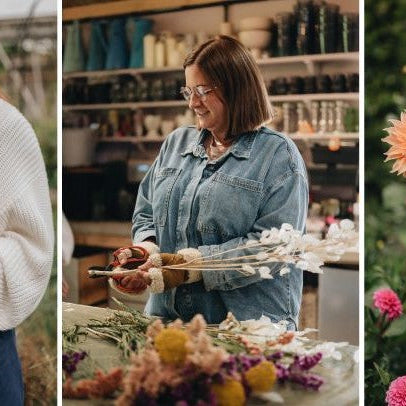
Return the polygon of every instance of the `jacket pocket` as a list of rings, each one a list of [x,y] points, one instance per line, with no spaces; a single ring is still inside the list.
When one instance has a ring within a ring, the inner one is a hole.
[[[236,176],[232,176],[218,171],[214,176],[204,195],[199,215],[197,227],[205,244],[218,244],[233,238],[247,234],[251,229],[256,220],[263,188],[263,183],[257,181]]]
[[[175,183],[181,171],[180,169],[174,168],[161,168],[158,172],[155,177],[155,183],[153,203],[153,210],[154,222],[161,227],[165,226],[167,220],[170,201],[171,194]]]

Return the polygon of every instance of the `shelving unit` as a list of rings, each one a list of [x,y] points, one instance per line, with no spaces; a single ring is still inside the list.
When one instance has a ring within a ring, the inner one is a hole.
[[[338,62],[359,61],[359,52],[352,52],[350,53],[337,53],[325,54],[303,55],[288,56],[282,57],[262,58],[257,61],[258,65],[262,67],[266,67],[274,65],[282,65],[303,64],[308,67],[308,69],[314,73],[315,66],[321,64]],[[63,74],[63,80],[83,78],[107,78],[112,76],[129,75],[131,76],[156,74],[172,72],[183,72],[183,67],[172,67],[168,66],[166,67],[149,69],[147,68],[133,68],[109,70],[72,72]]]
[[[187,101],[181,100],[171,100],[169,101],[132,102],[99,104],[89,104],[67,105],[63,105],[63,111],[77,111],[98,110],[121,109],[129,109],[133,110],[147,108],[162,108],[183,107],[187,107],[188,105]],[[358,93],[318,93],[314,94],[300,94],[284,95],[270,96],[271,102],[288,102],[311,101],[324,101],[341,100],[354,101],[358,100]]]
[[[117,0],[81,6],[65,8],[63,12],[63,20],[67,22],[78,19],[83,20],[121,15],[149,15],[217,6],[222,6],[224,10],[223,19],[227,22],[230,6],[235,7],[249,1],[245,0],[175,0],[167,4],[157,0]],[[346,73],[357,70],[359,56],[358,52],[339,52],[327,54],[299,55],[278,57],[262,57],[257,62],[267,81],[279,76],[291,76]],[[131,77],[136,79],[153,80],[160,75],[164,78],[183,73],[183,68],[179,66],[167,66],[158,68],[133,68],[110,70],[72,72],[62,74],[65,83],[77,80],[87,80],[89,84],[105,81],[119,77]],[[143,109],[148,110],[148,114],[154,114],[154,110],[165,117],[178,115],[180,108],[187,108],[188,104],[185,100],[164,100],[156,101],[63,105],[63,112],[93,112],[107,110],[132,110]],[[348,92],[346,93],[325,93],[270,95],[270,101],[274,103],[288,103],[302,102],[309,104],[313,101],[346,101],[348,105],[352,106],[356,105],[359,98],[359,93]],[[288,136],[310,148],[315,143],[327,145],[333,139],[339,139],[342,145],[346,144],[355,145],[359,140],[359,133],[349,133],[305,134],[293,133]],[[97,142],[106,143],[126,143],[137,144],[141,151],[144,144],[158,144],[165,140],[164,136],[149,137],[145,136],[125,136],[123,137],[109,137],[99,138]]]
[[[64,8],[62,15],[63,21],[81,20],[85,19],[94,18],[108,17],[126,14],[152,14],[166,12],[189,10],[195,8],[219,6],[227,7],[234,4],[242,3],[246,3],[248,0],[172,0],[169,2],[164,2],[161,0],[118,0],[114,1],[108,1],[96,4],[91,4]],[[255,0],[258,1],[265,1],[263,0]]]
[[[359,93],[317,93],[313,94],[302,94],[282,95],[270,96],[271,102],[289,102],[310,101],[332,101],[339,100],[356,101],[359,97]]]
[[[134,110],[144,108],[160,108],[183,107],[187,107],[188,103],[183,100],[174,100],[172,101],[161,101],[139,102],[112,103],[102,104],[93,104],[71,105],[64,105],[63,108],[64,111],[75,111],[98,110],[121,109],[129,109]]]
[[[334,132],[330,133],[308,133],[304,134],[300,133],[287,134],[290,138],[297,141],[299,140],[304,141],[309,143],[313,143],[323,141],[328,141],[334,139],[338,139],[341,141],[348,140],[354,141],[358,141],[358,133],[343,133]],[[135,144],[152,143],[159,143],[165,141],[165,136],[157,136],[153,137],[145,136],[140,137],[136,136],[124,136],[122,137],[105,137],[99,138],[99,142],[108,142],[112,143],[116,142],[121,143],[126,142]]]

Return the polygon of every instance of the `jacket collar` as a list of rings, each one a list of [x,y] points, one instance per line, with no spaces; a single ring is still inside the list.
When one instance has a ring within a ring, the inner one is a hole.
[[[245,132],[240,135],[237,140],[230,148],[225,155],[232,154],[237,158],[248,159],[250,156],[254,140],[256,135],[258,131],[253,131]],[[190,154],[192,154],[196,157],[202,158],[207,157],[207,154],[204,147],[204,141],[210,133],[207,129],[202,129],[198,135],[195,140],[190,143],[181,154],[183,156]]]

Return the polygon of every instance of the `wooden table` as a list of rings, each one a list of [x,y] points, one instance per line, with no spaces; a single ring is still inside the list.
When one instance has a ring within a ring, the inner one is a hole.
[[[321,367],[317,372],[325,378],[325,382],[318,392],[310,392],[298,389],[294,390],[288,385],[283,387],[278,385],[275,389],[284,399],[283,406],[291,406],[295,405],[308,406],[323,406],[328,405],[341,406],[358,405],[358,364],[353,361],[353,355],[357,348],[353,346],[347,346],[340,349],[343,354],[343,362],[339,363],[335,362],[328,362],[329,365]],[[88,351],[92,358],[107,370],[124,362],[119,351],[114,345],[102,340],[88,336],[85,341],[80,344],[80,349]],[[81,324],[85,325],[91,319],[103,319],[112,314],[112,309],[94,307],[74,304],[70,303],[63,303],[63,327],[66,328],[75,324]],[[108,400],[91,400],[93,401],[63,399],[63,404],[67,406],[102,405],[112,405],[114,401]],[[250,401],[249,405],[263,405],[265,402]]]

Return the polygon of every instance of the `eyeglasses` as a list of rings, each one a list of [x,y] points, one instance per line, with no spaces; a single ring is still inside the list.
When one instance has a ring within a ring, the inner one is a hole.
[[[205,101],[206,99],[206,95],[218,87],[214,86],[213,88],[207,89],[204,85],[200,85],[195,87],[191,88],[187,86],[185,87],[181,87],[180,92],[187,101],[189,101],[192,96],[193,92],[200,100]]]

